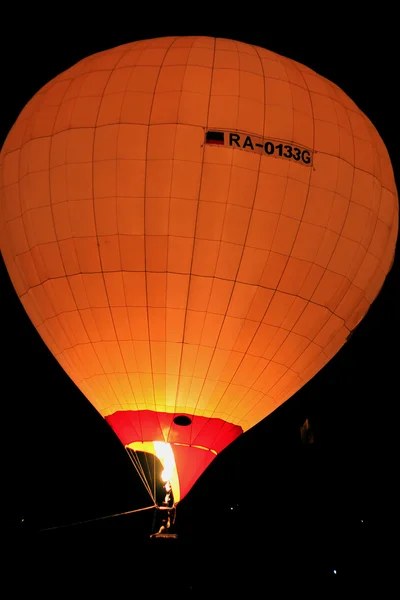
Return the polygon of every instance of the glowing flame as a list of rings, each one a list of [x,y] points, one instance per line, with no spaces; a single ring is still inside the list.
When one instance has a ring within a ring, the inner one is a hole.
[[[167,493],[173,490],[174,499],[175,505],[180,499],[180,490],[179,479],[172,447],[169,443],[153,441],[155,442],[146,441],[144,442],[134,442],[128,445],[132,450],[146,452],[153,454],[159,459],[162,465],[163,469],[161,477],[164,482],[164,487]]]
[[[161,476],[164,482],[168,482],[171,480],[175,467],[175,461],[173,451],[169,443],[159,442],[154,442],[153,441],[156,455],[160,460],[164,468]]]

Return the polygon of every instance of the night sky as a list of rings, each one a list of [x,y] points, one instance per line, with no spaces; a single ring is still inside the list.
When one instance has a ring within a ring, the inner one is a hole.
[[[0,265],[2,320],[2,379],[3,493],[7,506],[3,519],[11,534],[13,565],[41,565],[34,569],[39,585],[57,586],[64,578],[74,581],[104,581],[105,574],[120,585],[123,592],[143,597],[142,589],[161,590],[161,580],[167,580],[169,597],[177,585],[182,597],[235,597],[235,590],[249,597],[282,597],[272,591],[289,585],[302,594],[319,599],[353,585],[366,591],[372,582],[387,586],[398,568],[392,564],[390,549],[397,518],[395,486],[398,475],[395,410],[399,394],[399,252],[397,248],[394,265],[375,303],[345,346],[318,375],[285,404],[218,456],[177,510],[178,541],[150,542],[151,511],[105,519],[100,517],[133,510],[144,504],[142,485],[117,437],[58,365],[31,324],[12,287],[2,260]],[[136,40],[167,35],[206,35],[229,38],[258,45],[300,61],[340,86],[373,122],[389,150],[399,188],[400,177],[396,42],[394,36],[383,36],[378,45],[368,28],[331,33],[310,31],[287,35],[271,26],[263,33],[234,33],[177,29],[150,31],[144,27],[77,28],[51,31],[36,22],[17,42],[17,30],[3,38],[3,99],[0,138],[2,143],[23,106],[45,83],[87,55]],[[313,427],[314,443],[306,445],[301,442],[300,427],[307,417]],[[88,520],[87,525],[69,525]]]

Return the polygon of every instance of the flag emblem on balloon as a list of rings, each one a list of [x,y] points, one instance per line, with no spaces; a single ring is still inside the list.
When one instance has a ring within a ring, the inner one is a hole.
[[[206,144],[215,145],[224,145],[225,143],[225,139],[224,132],[216,131],[207,131],[206,134]]]

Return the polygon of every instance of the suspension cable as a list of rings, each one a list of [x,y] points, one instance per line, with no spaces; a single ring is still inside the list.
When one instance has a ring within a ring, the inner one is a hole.
[[[116,517],[129,515],[134,513],[141,512],[156,508],[155,504],[151,506],[138,509],[128,511],[94,518],[76,522],[45,528],[39,529],[39,532],[54,530],[75,526],[108,519],[114,518]]]
[[[144,486],[155,506],[156,502],[155,497],[152,492],[151,488],[148,482],[142,465],[136,451],[131,449],[127,449],[127,453],[131,462],[135,468]],[[147,456],[146,459],[147,461]]]
[[[150,490],[148,482],[146,478],[144,470],[139,458],[134,450],[130,449],[127,453],[129,457],[129,458],[136,470],[142,482],[151,497],[151,490]]]

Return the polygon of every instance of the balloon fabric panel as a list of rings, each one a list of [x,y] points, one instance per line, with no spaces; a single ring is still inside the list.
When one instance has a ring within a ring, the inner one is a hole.
[[[6,139],[1,154],[1,249],[14,286],[36,329],[66,372],[126,445],[154,440],[174,445],[182,498],[217,453],[288,400],[338,352],[380,291],[392,263],[398,230],[398,201],[390,159],[381,138],[370,121],[337,86],[301,64],[264,49],[229,40],[200,37],[170,37],[131,43],[87,57],[44,86],[25,107]],[[191,422],[185,427],[174,426],[174,417],[185,414]]]

